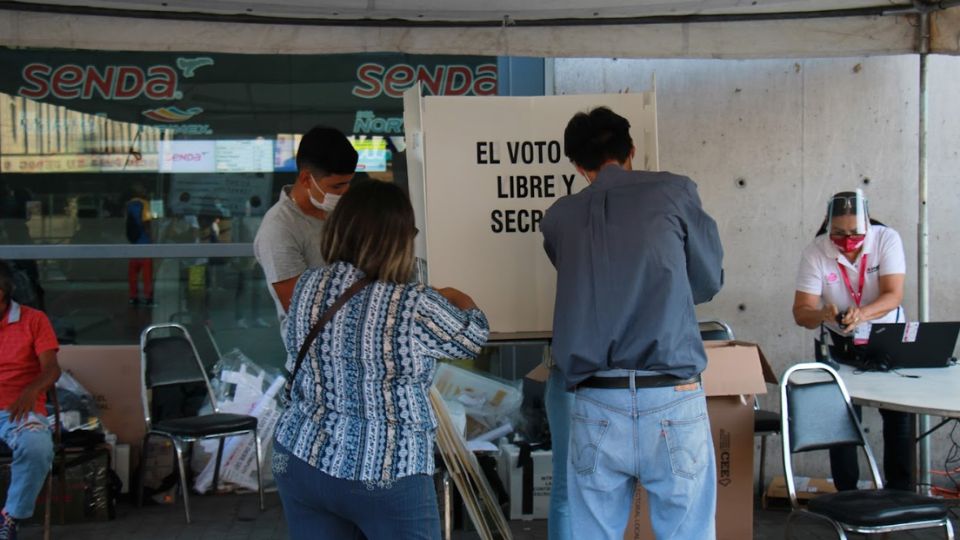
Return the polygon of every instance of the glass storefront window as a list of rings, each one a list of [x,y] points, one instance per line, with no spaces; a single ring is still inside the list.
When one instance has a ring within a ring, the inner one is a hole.
[[[20,274],[19,284],[28,280],[38,285],[26,295],[26,301],[46,310],[63,344],[137,344],[141,330],[153,323],[174,322],[205,325],[214,333],[223,352],[237,348],[264,365],[281,367],[285,357],[280,340],[276,310],[256,261],[251,257],[197,257],[193,258],[149,258],[154,304],[129,303],[130,282],[135,282],[137,299],[143,299],[146,268],[143,259],[88,259],[20,260],[12,261],[16,273]],[[130,279],[131,272],[135,272],[135,279]]]
[[[433,95],[493,95],[497,93],[496,58],[389,54],[269,55],[9,49],[0,48],[0,259],[18,259],[18,265],[44,292],[44,308],[62,327],[64,337],[84,344],[135,343],[144,326],[185,316],[207,322],[230,348],[233,333],[238,347],[268,364],[283,359],[274,307],[249,246],[266,211],[276,200],[281,189],[296,178],[295,153],[301,135],[315,125],[335,126],[349,136],[360,154],[357,177],[407,184],[401,93],[418,81]],[[156,307],[128,305],[127,277],[130,258],[153,259]],[[135,238],[128,227],[132,212],[146,222],[149,233]],[[100,258],[61,256],[69,246],[89,246]],[[242,244],[236,255],[226,256],[220,247]],[[136,256],[120,252],[133,244],[141,247]],[[49,250],[22,255],[23,245]],[[192,245],[190,255],[166,249]]]

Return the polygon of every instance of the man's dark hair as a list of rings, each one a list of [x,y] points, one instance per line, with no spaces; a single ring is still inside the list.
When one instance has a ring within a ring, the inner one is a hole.
[[[15,283],[12,270],[6,262],[0,260],[0,289],[3,293],[3,297],[5,302],[11,301]]]
[[[612,160],[623,164],[629,157],[634,144],[629,133],[630,125],[629,121],[606,107],[598,107],[587,113],[577,113],[568,123],[564,133],[564,153],[575,164],[587,171],[596,171],[605,163]]]
[[[307,168],[325,175],[335,174],[339,175],[354,174],[358,160],[358,153],[343,133],[336,129],[328,127],[318,126],[313,128],[302,137],[297,153],[296,160],[298,172]]]

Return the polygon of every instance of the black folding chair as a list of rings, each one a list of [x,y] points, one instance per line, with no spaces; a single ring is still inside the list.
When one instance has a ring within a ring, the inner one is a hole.
[[[253,437],[255,445],[260,509],[265,509],[261,470],[262,458],[256,417],[220,412],[207,373],[188,330],[180,324],[166,323],[150,326],[142,332],[140,341],[141,357],[142,403],[147,427],[141,452],[140,479],[138,490],[138,505],[142,505],[145,470],[149,440],[153,435],[170,439],[175,450],[186,520],[190,524],[189,490],[187,470],[189,456],[186,451],[192,443],[199,440],[217,438],[219,442],[214,472],[213,489],[217,490],[225,437],[248,434]],[[206,415],[197,414],[204,397],[208,397],[214,412]],[[165,330],[169,335],[160,337],[152,335]]]
[[[865,534],[876,534],[924,528],[941,527],[945,529],[947,539],[954,539],[953,530],[946,507],[937,499],[906,491],[884,489],[876,462],[854,411],[850,397],[838,373],[827,365],[818,363],[806,363],[793,366],[783,375],[781,382],[781,411],[784,428],[782,439],[784,468],[792,509],[787,521],[786,536],[790,537],[792,521],[798,516],[808,516],[830,523],[840,539],[847,539],[846,532]],[[853,444],[862,448],[867,458],[875,489],[845,491],[822,495],[809,500],[805,509],[799,506],[793,474],[792,454],[827,449]]]
[[[762,495],[765,481],[765,468],[767,441],[767,436],[781,433],[781,424],[780,415],[774,411],[761,409],[758,400],[754,397],[754,429],[755,437],[760,437],[761,444],[760,451],[759,470],[757,486],[757,496]],[[707,320],[698,322],[702,341],[719,341],[736,339],[733,331],[728,324],[720,320]]]

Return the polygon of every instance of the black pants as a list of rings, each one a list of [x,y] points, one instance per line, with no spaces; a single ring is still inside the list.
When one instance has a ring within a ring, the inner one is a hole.
[[[885,478],[885,488],[911,491],[915,490],[913,477],[915,445],[913,431],[915,420],[914,414],[879,409],[883,423],[884,452],[883,457],[883,474]],[[832,448],[829,452],[832,476],[836,487],[839,491],[856,489],[859,478],[858,454],[859,448],[854,446]],[[860,406],[854,406],[858,418],[862,418],[862,410]]]

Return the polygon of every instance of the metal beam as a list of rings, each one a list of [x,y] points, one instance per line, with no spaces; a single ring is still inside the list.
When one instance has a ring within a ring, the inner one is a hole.
[[[253,257],[252,243],[204,243],[202,244],[57,244],[35,245],[0,245],[0,259],[15,260],[65,260],[88,259],[192,258],[220,258]]]

